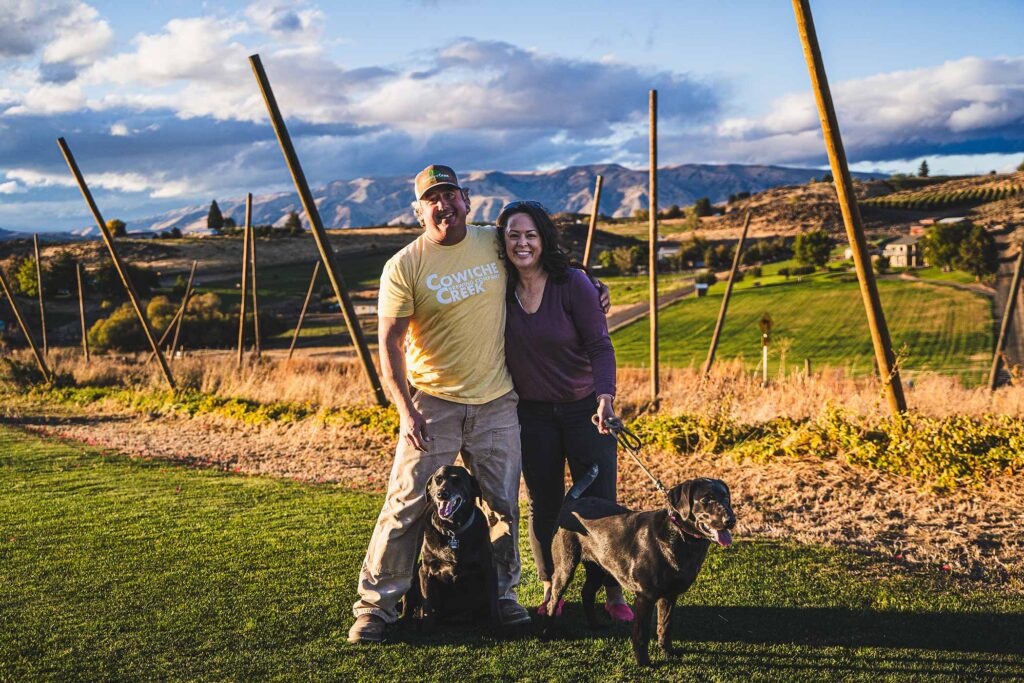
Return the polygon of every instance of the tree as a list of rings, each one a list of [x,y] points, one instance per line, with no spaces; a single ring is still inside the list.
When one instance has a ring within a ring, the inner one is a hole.
[[[620,274],[626,274],[633,273],[636,269],[639,262],[640,252],[638,246],[632,246],[628,247],[618,247],[612,250],[611,255],[612,262]]]
[[[662,214],[664,218],[669,219],[683,218],[684,214],[681,208],[677,204],[673,204]]]
[[[825,265],[831,252],[832,241],[827,232],[823,230],[810,231],[797,235],[794,245],[794,253],[798,262],[804,265],[819,268]]]
[[[302,232],[302,224],[299,215],[296,211],[291,211],[286,218],[282,228],[292,234],[296,234]]]
[[[112,219],[107,221],[107,227],[113,237],[122,237],[126,236],[126,226],[125,222],[118,219]]]
[[[219,232],[224,228],[224,219],[216,200],[212,200],[207,219],[207,225],[208,229]]]
[[[22,260],[17,264],[14,277],[14,281],[13,287],[22,294],[26,296],[38,296],[36,266],[34,257],[30,257]],[[46,279],[44,276],[44,283]]]
[[[634,210],[633,215],[633,219],[640,221],[645,221],[649,220],[649,211],[646,209],[639,208]]]
[[[925,178],[929,177],[929,166],[926,160],[923,160],[920,165],[918,172],[918,177]]]
[[[1023,161],[1017,166],[1016,170],[1019,172],[1024,172],[1024,161]]]
[[[957,255],[957,267],[975,276],[976,280],[980,281],[983,276],[992,274],[996,272],[999,264],[997,247],[993,238],[983,227],[975,225],[971,227],[959,245]]]
[[[697,217],[712,216],[713,210],[709,197],[701,197],[694,204],[693,211]]]
[[[958,223],[937,223],[929,227],[922,240],[922,252],[929,263],[944,270],[948,270],[958,266],[960,245],[967,235],[971,225],[965,221]]]
[[[876,273],[880,274],[884,274],[889,271],[890,263],[890,259],[885,256],[880,256],[873,261],[874,268]]]

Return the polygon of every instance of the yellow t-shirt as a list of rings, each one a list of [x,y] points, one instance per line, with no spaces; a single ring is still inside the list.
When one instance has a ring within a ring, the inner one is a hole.
[[[512,389],[513,385],[505,364],[504,341],[506,276],[503,261],[499,260],[494,227],[467,226],[467,237],[454,246],[439,245],[422,235],[390,259],[384,267],[380,284],[378,312],[381,317],[412,317],[406,342],[406,361],[409,380],[414,387],[430,395],[462,404],[482,404],[500,397]]]

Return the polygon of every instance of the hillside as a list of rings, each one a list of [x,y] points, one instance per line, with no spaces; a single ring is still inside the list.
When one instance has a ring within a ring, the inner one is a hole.
[[[530,198],[541,202],[554,212],[590,212],[596,176],[603,175],[603,185],[600,212],[606,216],[623,217],[648,206],[648,171],[630,169],[614,164],[570,167],[552,171],[522,172],[481,171],[464,173],[461,182],[470,190],[472,202],[470,221],[493,221],[504,204],[513,199]],[[687,205],[704,196],[718,202],[737,192],[757,192],[780,185],[800,184],[822,175],[822,170],[761,166],[688,164],[659,169],[659,206]],[[411,177],[403,176],[333,181],[312,191],[326,227],[347,228],[351,227],[402,224],[413,225]],[[205,229],[209,202],[150,217],[126,220],[130,231],[161,231],[176,227],[188,232]],[[253,197],[253,223],[280,225],[291,211],[302,212],[297,195],[290,191]],[[244,197],[216,198],[224,216],[233,218],[240,225],[244,220]],[[878,177],[870,174],[857,174],[865,178]]]

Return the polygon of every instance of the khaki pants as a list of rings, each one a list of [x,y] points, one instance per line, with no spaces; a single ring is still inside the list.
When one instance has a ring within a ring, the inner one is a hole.
[[[359,577],[358,598],[352,609],[355,615],[376,614],[390,624],[398,619],[396,604],[410,587],[430,504],[425,491],[430,476],[441,466],[452,464],[460,453],[466,466],[479,482],[491,532],[498,582],[499,598],[516,598],[515,590],[520,578],[520,562],[518,548],[518,499],[521,470],[521,455],[516,392],[511,392],[483,405],[463,405],[418,392],[413,398],[414,406],[426,417],[430,452],[417,451],[402,440],[397,447],[385,501],[376,523]]]

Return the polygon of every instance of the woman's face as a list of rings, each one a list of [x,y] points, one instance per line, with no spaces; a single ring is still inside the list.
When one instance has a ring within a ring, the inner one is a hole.
[[[528,270],[539,266],[542,252],[542,240],[538,230],[531,216],[525,213],[516,213],[509,218],[505,229],[506,254],[510,263],[520,270]]]

